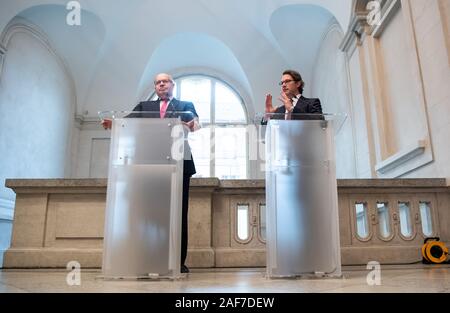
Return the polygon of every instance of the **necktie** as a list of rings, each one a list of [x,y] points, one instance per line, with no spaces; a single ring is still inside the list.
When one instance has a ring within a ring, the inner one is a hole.
[[[169,103],[167,99],[164,99],[162,105],[160,109],[160,117],[163,118],[164,118],[165,115],[167,110],[168,104]]]
[[[291,120],[292,118],[292,112],[293,111],[289,112],[286,114],[285,115],[285,120]],[[291,103],[293,103],[293,101],[295,100],[291,99]]]

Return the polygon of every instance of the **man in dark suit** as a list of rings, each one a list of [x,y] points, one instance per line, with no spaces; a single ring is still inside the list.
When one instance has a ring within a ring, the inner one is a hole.
[[[301,76],[297,71],[291,70],[287,70],[283,72],[282,78],[279,84],[282,89],[279,99],[283,104],[276,108],[273,107],[271,94],[266,95],[265,112],[268,113],[278,113],[279,115],[271,117],[275,119],[297,119],[308,120],[323,119],[321,103],[319,99],[315,98],[309,98],[303,97],[304,83]],[[305,114],[303,115],[295,115],[297,114]],[[316,115],[310,115],[312,114],[318,114]]]
[[[173,97],[174,82],[172,78],[169,74],[161,73],[155,76],[154,83],[155,91],[159,98],[154,101],[145,101],[141,102],[133,109],[134,113],[129,114],[128,117],[168,118],[180,116],[183,124],[190,131],[194,131],[199,129],[198,116],[193,103],[178,100]],[[180,271],[187,274],[189,270],[185,263],[187,255],[188,233],[188,206],[190,178],[196,173],[194,162],[192,156],[190,147],[186,139],[184,147],[183,185],[182,206],[182,226],[181,249],[181,267]],[[111,128],[111,121],[101,121],[105,128]],[[139,113],[137,112],[154,112],[156,113]],[[189,112],[188,114],[179,112]]]

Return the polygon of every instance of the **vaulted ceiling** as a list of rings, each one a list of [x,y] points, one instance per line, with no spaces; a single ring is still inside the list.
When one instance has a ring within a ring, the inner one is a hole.
[[[2,0],[0,4],[0,32],[5,33],[8,23],[22,19],[34,24],[45,33],[49,41],[69,69],[76,89],[78,113],[114,108],[121,109],[129,107],[130,102],[142,99],[149,91],[150,83],[154,74],[160,71],[169,71],[178,75],[193,71],[207,70],[211,74],[218,73],[234,84],[247,103],[261,102],[261,91],[267,84],[267,76],[277,80],[281,70],[290,67],[299,69],[306,79],[310,78],[322,39],[331,25],[338,24],[344,33],[349,25],[353,0],[275,0],[271,1],[255,0],[168,0],[164,1],[142,0],[117,1],[103,0],[92,0],[78,1],[82,7],[81,26],[70,26],[66,24],[66,17],[69,12],[66,8],[68,1],[58,0]]]

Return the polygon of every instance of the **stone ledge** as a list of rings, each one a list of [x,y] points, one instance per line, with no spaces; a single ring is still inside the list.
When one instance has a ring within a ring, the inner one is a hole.
[[[73,249],[37,248],[36,249],[26,248],[22,249],[12,248],[5,252],[4,259],[4,268],[65,268],[68,262],[73,261],[79,262],[82,268],[102,268],[102,249]],[[217,267],[221,268],[240,267],[266,267],[266,253],[265,249],[251,249],[247,250],[228,248],[206,248],[204,249],[189,249],[187,264],[190,267],[201,268],[210,268]],[[422,259],[420,250],[422,246],[374,246],[372,247],[341,247],[341,259],[342,265],[364,265],[371,261],[376,261],[382,264],[398,264],[419,263]]]
[[[411,187],[415,187],[420,188],[424,187],[428,188],[443,187],[450,187],[450,185],[445,178],[404,178],[400,179],[337,179],[338,188],[375,188],[379,187],[384,188]],[[72,187],[93,187],[106,188],[107,184],[107,180],[103,178],[89,178],[75,179],[70,178],[66,179],[6,179],[5,186],[12,189],[19,188],[54,188],[59,187],[63,188]],[[239,188],[247,189],[250,188],[265,188],[265,179],[259,179],[225,180],[220,180],[217,178],[191,178],[191,187],[198,187]]]
[[[70,261],[75,261],[79,262],[82,268],[101,268],[103,251],[102,249],[72,249],[38,248],[9,248],[4,255],[4,268],[65,268]]]
[[[229,248],[215,248],[216,260],[216,267],[230,268],[231,267],[264,267],[266,263],[266,249],[250,249],[246,250]]]
[[[188,249],[188,253],[186,263],[188,267],[203,268],[211,268],[215,267],[215,253],[213,248],[197,248],[193,249]]]
[[[401,187],[422,188],[444,188],[449,187],[445,178],[427,178],[423,179],[338,179],[337,182],[338,188],[397,188]]]
[[[337,179],[338,188],[385,188],[408,187],[424,188],[450,187],[450,185],[445,178],[426,178],[422,179]],[[102,188],[106,188],[107,184],[107,179],[100,179],[91,178],[87,179],[6,179],[5,186],[12,189],[21,188],[38,188],[75,187],[90,188],[95,187]],[[238,189],[265,188],[265,180],[220,180],[217,178],[191,178],[191,187],[205,187]]]
[[[220,180],[217,178],[191,178],[190,186],[193,187],[218,187],[220,183]]]
[[[234,189],[238,188],[239,189],[245,189],[252,188],[250,189],[261,188],[265,188],[265,180],[221,180],[220,183],[220,188],[225,188]]]
[[[79,262],[82,268],[102,268],[103,249],[93,249],[81,248],[77,249],[51,248],[11,248],[5,251],[4,258],[4,268],[66,268],[68,262],[73,261]],[[213,268],[215,263],[215,253],[213,248],[200,248],[198,249],[189,249],[187,263],[188,267],[203,268]]]
[[[100,179],[90,178],[88,179],[6,179],[5,186],[13,189],[19,187],[28,187],[26,188],[35,187],[42,188],[49,187],[47,188],[64,187],[101,187],[105,188],[107,185],[107,179]]]
[[[367,264],[371,261],[375,261],[381,264],[408,264],[417,263],[422,261],[421,250],[421,246],[402,246],[383,246],[361,247],[362,246],[354,247],[341,247],[341,257],[342,265],[356,265]]]

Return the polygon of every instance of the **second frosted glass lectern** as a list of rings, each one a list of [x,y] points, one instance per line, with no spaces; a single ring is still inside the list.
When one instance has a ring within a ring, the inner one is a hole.
[[[184,144],[185,136],[180,117],[163,119],[148,117],[140,113],[138,118],[133,117],[137,113],[125,112],[111,112],[112,127],[105,221],[103,263],[103,274],[104,278],[176,278],[180,276],[181,214]],[[108,117],[108,113],[103,113],[102,118]],[[159,117],[159,113],[152,113]]]
[[[265,116],[268,120],[265,137],[266,153],[266,209],[267,239],[266,243],[267,255],[267,276],[271,278],[313,276],[318,277],[341,276],[341,268],[336,176],[335,172],[334,127],[335,122],[332,115],[293,115],[290,120],[285,120],[285,114],[278,115]]]

